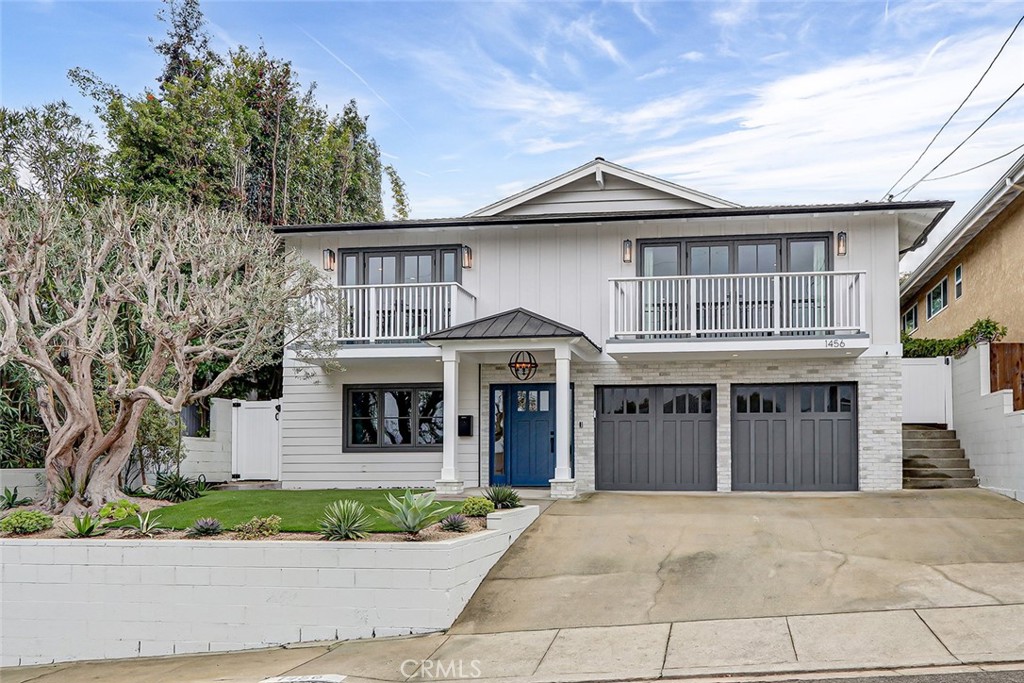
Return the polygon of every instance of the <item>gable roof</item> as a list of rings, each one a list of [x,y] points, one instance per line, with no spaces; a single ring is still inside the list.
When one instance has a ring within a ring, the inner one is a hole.
[[[599,189],[603,189],[606,175],[621,178],[633,185],[655,191],[668,198],[676,198],[696,205],[701,208],[738,208],[738,204],[631,169],[598,157],[581,166],[468,214],[469,217],[495,216],[512,210],[548,194],[557,192],[575,182],[592,175]]]
[[[925,259],[902,284],[900,290],[900,302],[901,308],[916,298],[922,289],[938,274],[981,232],[1008,209],[1013,202],[1024,193],[1024,155],[1022,155],[981,198],[978,202],[939,243]]]
[[[583,332],[522,308],[516,308],[507,311],[454,326],[422,336],[423,341],[537,338],[587,338]]]

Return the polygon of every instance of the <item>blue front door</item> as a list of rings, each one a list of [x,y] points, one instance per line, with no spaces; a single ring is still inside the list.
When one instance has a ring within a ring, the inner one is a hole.
[[[554,453],[555,419],[555,384],[516,384],[492,386],[492,432],[491,436],[492,446],[491,480],[495,485],[527,486],[547,486],[554,475],[555,457]]]

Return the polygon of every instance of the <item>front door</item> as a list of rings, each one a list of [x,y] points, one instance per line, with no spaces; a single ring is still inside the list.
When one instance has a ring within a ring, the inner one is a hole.
[[[491,482],[496,485],[526,486],[547,486],[555,471],[555,384],[517,384],[513,385],[496,385],[491,387]]]

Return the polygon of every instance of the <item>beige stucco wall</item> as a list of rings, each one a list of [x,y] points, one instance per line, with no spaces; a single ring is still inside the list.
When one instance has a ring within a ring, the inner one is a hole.
[[[911,336],[922,338],[948,338],[956,336],[980,318],[991,318],[1008,327],[1007,341],[1024,342],[1024,194],[1004,211],[1002,215],[980,233],[951,261],[943,272],[932,279],[919,293],[915,304],[918,308],[918,328]],[[949,306],[931,319],[927,321],[925,305],[927,295],[944,277],[948,277]],[[963,293],[960,299],[955,298],[953,274],[956,266],[963,264]]]

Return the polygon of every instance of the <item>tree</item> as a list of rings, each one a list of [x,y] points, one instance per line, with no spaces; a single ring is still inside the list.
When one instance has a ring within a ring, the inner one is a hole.
[[[251,224],[237,214],[177,207],[152,201],[136,205],[112,198],[84,211],[71,211],[67,201],[33,200],[7,202],[0,211],[0,366],[7,362],[26,368],[36,379],[38,407],[50,441],[45,455],[46,505],[57,511],[62,476],[71,476],[74,494],[63,511],[75,513],[122,497],[117,477],[130,456],[146,407],[152,405],[176,413],[186,404],[215,394],[227,381],[267,364],[286,342],[302,338],[305,350],[317,351],[330,341],[339,316],[318,270],[300,255],[287,251],[267,227]],[[223,367],[203,388],[194,388],[195,373],[215,362]],[[102,403],[110,401],[112,419],[102,420]]]

